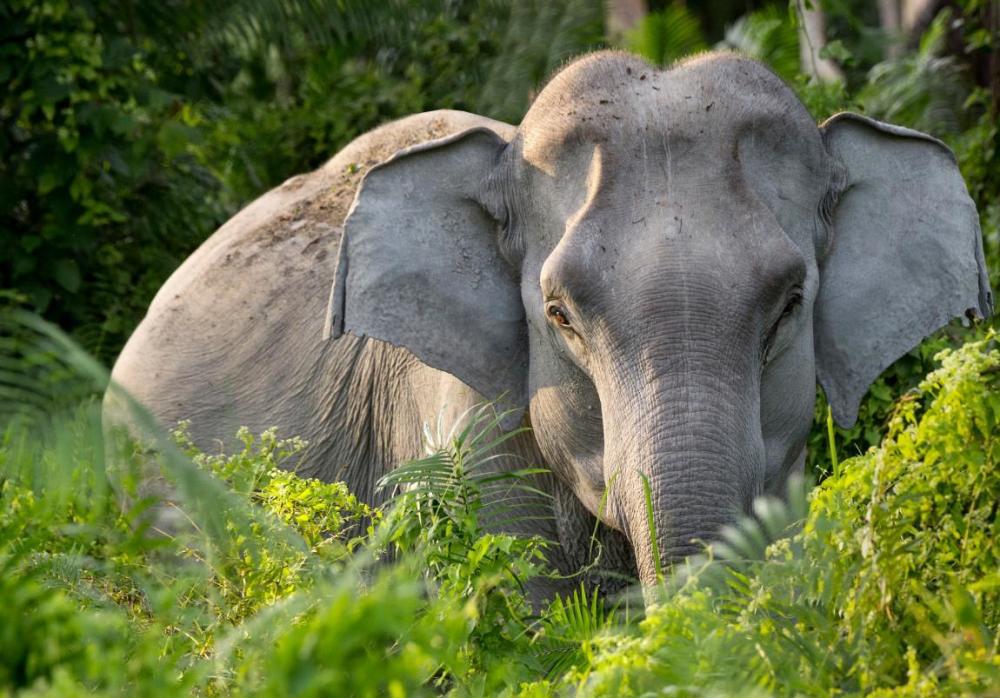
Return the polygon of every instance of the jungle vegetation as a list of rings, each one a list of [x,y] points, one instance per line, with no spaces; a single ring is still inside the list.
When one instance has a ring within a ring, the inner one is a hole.
[[[110,364],[158,287],[186,255],[241,206],[291,175],[317,166],[357,135],[391,118],[451,106],[517,123],[541,82],[566,59],[599,46],[620,45],[664,65],[694,51],[726,46],[760,58],[791,84],[818,120],[845,108],[932,133],[952,146],[980,212],[992,287],[1000,285],[1000,10],[995,0],[918,3],[924,12],[906,17],[904,2],[679,0],[644,3],[631,25],[621,27],[620,2],[463,0],[236,0],[232,2],[9,0],[0,7],[0,476],[0,695],[647,695],[988,695],[1000,692],[1000,347],[996,319],[973,326],[950,325],[892,366],[872,388],[852,430],[835,428],[819,392],[806,482],[791,483],[787,502],[767,501],[702,555],[670,569],[661,588],[606,598],[584,587],[538,610],[529,606],[525,584],[548,575],[545,540],[495,533],[479,522],[483,499],[529,486],[518,477],[496,480],[485,474],[481,449],[495,417],[486,407],[460,432],[427,433],[428,457],[402,466],[382,484],[397,494],[380,510],[369,509],[341,484],[304,479],[280,467],[305,446],[294,434],[241,432],[239,453],[201,453],[187,439],[183,423],[161,431],[133,407],[156,445],[157,463],[176,486],[179,530],[167,536],[151,530],[149,512],[162,503],[141,490],[150,445],[102,437],[100,402]],[[809,13],[822,12],[826,36],[808,61],[800,50]],[[839,76],[820,75],[816,58],[831,62]]]

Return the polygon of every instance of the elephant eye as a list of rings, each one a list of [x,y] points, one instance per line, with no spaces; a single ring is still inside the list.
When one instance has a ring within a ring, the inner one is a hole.
[[[771,359],[779,353],[791,339],[794,329],[794,324],[790,326],[786,321],[791,317],[802,304],[803,296],[801,289],[796,288],[791,293],[779,317],[770,331],[765,341],[763,350],[764,364],[769,363]]]
[[[782,312],[779,321],[784,319],[791,315],[801,304],[803,299],[801,290],[795,289],[787,302],[785,307]]]
[[[553,323],[562,328],[568,328],[571,326],[567,314],[561,305],[555,302],[551,302],[546,305],[546,314]]]

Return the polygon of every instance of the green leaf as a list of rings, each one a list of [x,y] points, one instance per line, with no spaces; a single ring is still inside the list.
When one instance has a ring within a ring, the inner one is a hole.
[[[640,21],[639,25],[626,36],[626,44],[629,49],[641,55],[656,64],[667,65],[680,58],[708,48],[700,21],[683,3],[675,2],[658,12],[649,13]]]
[[[835,61],[845,66],[851,65],[854,59],[853,55],[841,40],[837,39],[829,42],[820,50],[819,54],[821,58],[827,58]]]
[[[72,293],[77,292],[80,288],[82,280],[79,266],[75,260],[65,258],[56,261],[52,268],[53,277],[61,287]]]

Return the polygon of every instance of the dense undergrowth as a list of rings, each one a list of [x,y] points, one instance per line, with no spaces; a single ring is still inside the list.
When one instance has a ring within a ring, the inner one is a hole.
[[[895,405],[888,434],[878,449],[844,462],[812,494],[793,486],[788,503],[760,502],[757,523],[745,522],[703,557],[677,566],[662,589],[647,591],[648,608],[642,612],[634,594],[607,600],[578,589],[536,612],[528,602],[532,581],[551,575],[544,560],[550,542],[486,531],[477,517],[483,499],[526,487],[531,470],[497,480],[486,467],[493,416],[488,408],[470,416],[468,427],[434,442],[427,459],[404,465],[384,484],[397,493],[383,510],[370,510],[340,484],[323,484],[280,469],[303,445],[299,440],[241,433],[242,451],[228,456],[198,453],[181,428],[159,444],[159,463],[176,488],[170,506],[137,488],[149,455],[127,440],[102,441],[99,404],[65,404],[75,385],[100,376],[97,367],[57,330],[22,316],[16,353],[21,365],[30,364],[36,408],[8,415],[0,465],[0,694],[37,695],[410,695],[448,693],[456,695],[643,695],[670,690],[674,695],[795,694],[947,695],[988,693],[999,689],[1000,557],[997,510],[1000,493],[1000,350],[994,332],[939,355],[940,367]]]

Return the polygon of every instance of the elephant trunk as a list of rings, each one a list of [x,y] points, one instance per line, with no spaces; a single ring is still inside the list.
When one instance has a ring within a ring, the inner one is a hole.
[[[751,366],[724,365],[728,362],[705,359],[694,365],[685,360],[681,366],[665,366],[658,370],[645,361],[645,370],[619,371],[610,395],[603,400],[605,432],[605,483],[609,487],[608,512],[631,540],[642,584],[653,584],[670,562],[702,550],[702,542],[714,539],[720,528],[748,510],[754,498],[762,492],[764,451],[759,415],[759,376]]]

